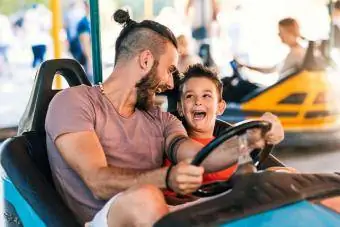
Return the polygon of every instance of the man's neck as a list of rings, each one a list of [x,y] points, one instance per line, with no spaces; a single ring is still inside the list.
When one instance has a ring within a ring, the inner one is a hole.
[[[116,110],[121,116],[125,117],[129,117],[135,112],[135,108],[137,97],[137,90],[135,86],[138,80],[136,73],[131,70],[127,67],[122,68],[117,68],[113,71],[109,77],[103,84],[104,93],[110,101]]]

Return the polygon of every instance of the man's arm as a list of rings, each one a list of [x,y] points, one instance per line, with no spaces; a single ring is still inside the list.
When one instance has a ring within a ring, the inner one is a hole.
[[[130,187],[137,184],[153,184],[160,188],[165,188],[165,180],[166,168],[163,168],[148,172],[130,169],[124,169],[108,165],[104,152],[94,131],[84,131],[86,132],[69,133],[59,136],[55,142],[58,149],[65,160],[80,176],[93,193],[95,197],[103,199],[108,199],[113,195]]]
[[[168,167],[161,168],[149,171],[143,171],[131,169],[124,169],[108,165],[104,152],[97,136],[93,131],[80,132],[63,134],[56,139],[55,143],[59,151],[65,160],[80,176],[96,198],[104,199],[108,199],[117,193],[125,190],[134,185],[145,184],[152,184],[162,189],[166,188],[165,178]],[[191,166],[182,162],[171,170],[171,176],[169,179],[172,189],[178,193],[185,194],[195,191],[200,185],[202,181],[203,168]]]

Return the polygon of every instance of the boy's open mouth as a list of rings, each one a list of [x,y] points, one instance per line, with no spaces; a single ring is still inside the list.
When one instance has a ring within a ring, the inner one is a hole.
[[[194,110],[193,115],[194,120],[203,120],[205,118],[206,114],[206,112],[204,111],[195,111]]]

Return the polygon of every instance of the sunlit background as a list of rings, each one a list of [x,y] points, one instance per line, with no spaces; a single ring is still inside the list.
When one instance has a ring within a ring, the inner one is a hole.
[[[278,35],[278,21],[286,17],[294,17],[301,26],[301,35],[307,40],[324,40],[329,38],[331,20],[326,0],[219,0],[220,11],[215,22],[211,26],[211,36],[209,42],[211,46],[212,56],[220,72],[221,78],[231,76],[232,70],[229,64],[231,60],[236,59],[245,64],[257,67],[270,67],[282,62],[288,52],[288,47],[282,43]],[[37,67],[31,67],[33,57],[30,44],[35,37],[31,35],[32,30],[43,21],[49,27],[52,23],[50,5],[49,0],[0,0],[0,41],[8,43],[8,62],[0,61],[0,134],[7,130],[15,129],[27,103]],[[122,27],[113,21],[112,14],[116,9],[121,8],[127,9],[134,20],[153,19],[167,26],[178,36],[182,34],[191,37],[191,23],[190,19],[185,15],[186,0],[99,0],[102,50],[103,79],[107,78],[113,66],[114,58],[114,43]],[[250,81],[264,87],[277,83],[279,76],[277,72],[263,74],[244,68],[241,74]],[[65,22],[68,13],[83,15],[82,0],[62,0],[61,5],[62,16]],[[63,28],[58,35],[62,45],[62,57],[70,58],[65,30]],[[46,32],[47,48],[46,59],[54,59],[53,39],[50,32]],[[334,62],[339,63],[340,56],[337,51],[333,49],[332,53]],[[197,53],[197,43],[191,38],[190,50]],[[330,68],[328,75],[337,81],[338,73]],[[32,9],[32,5],[39,4],[40,10],[38,15]],[[309,170],[308,166],[301,165],[302,169]],[[339,152],[331,153],[339,158]],[[289,159],[290,155],[286,152],[284,156]],[[21,25],[26,19],[26,25]],[[300,158],[296,157],[291,163]],[[339,93],[336,88],[334,93]]]

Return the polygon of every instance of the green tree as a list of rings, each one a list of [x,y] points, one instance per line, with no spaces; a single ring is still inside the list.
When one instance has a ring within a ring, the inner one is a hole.
[[[0,13],[7,15],[9,15],[18,11],[34,3],[39,3],[44,4],[47,6],[48,6],[49,0],[0,0]]]
[[[134,19],[138,21],[144,19],[144,0],[116,0],[116,2],[118,7],[126,6],[126,5],[130,6],[133,11]],[[173,6],[173,0],[153,0],[153,10],[154,16],[157,16],[162,8],[166,6]]]

